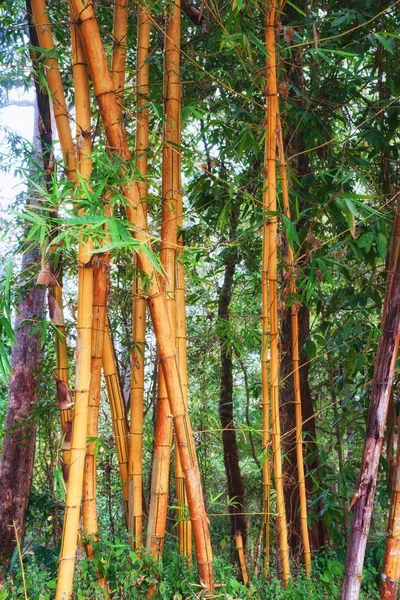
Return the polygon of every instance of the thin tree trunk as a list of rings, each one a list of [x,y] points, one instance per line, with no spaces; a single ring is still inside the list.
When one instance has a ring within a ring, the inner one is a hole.
[[[279,540],[279,547],[282,569],[283,583],[285,588],[290,578],[290,570],[284,492],[283,487],[282,466],[281,434],[279,408],[279,336],[277,282],[277,216],[269,216],[268,221],[268,277],[270,320],[270,384],[272,431],[272,446],[274,461],[274,475],[276,494],[277,527]],[[267,115],[266,165],[267,181],[267,210],[273,213],[277,211],[276,188],[276,152],[277,140],[276,136],[277,94],[276,60],[275,47],[275,23],[276,11],[275,0],[266,0],[266,45]]]
[[[0,467],[0,496],[1,500],[0,521],[0,566],[6,570],[16,545],[16,534],[22,547],[25,533],[25,521],[32,484],[37,422],[33,414],[38,401],[39,367],[41,355],[40,329],[31,335],[36,325],[44,318],[45,287],[32,285],[32,274],[40,263],[41,252],[35,247],[23,255],[21,267],[20,280],[21,297],[17,306],[14,329],[15,339],[11,357],[11,373],[8,389],[8,398],[5,427]],[[46,123],[45,114],[50,114],[48,97],[36,86],[36,105],[34,121],[34,144],[37,161],[43,151],[46,162],[48,160],[51,142],[51,127],[47,132],[47,140],[39,135],[39,119]],[[32,197],[26,204],[39,206],[39,202]],[[40,137],[42,137],[42,147],[40,147]]]
[[[139,265],[149,281],[148,297],[150,310],[156,337],[169,400],[174,422],[176,437],[183,469],[185,473],[185,483],[196,548],[199,576],[207,593],[212,593],[214,585],[212,563],[212,555],[208,521],[205,510],[192,430],[186,408],[181,386],[177,363],[175,341],[168,316],[167,302],[160,289],[159,279],[153,263],[147,254],[139,249]],[[92,4],[86,3],[82,4],[79,0],[72,0],[75,10],[79,12],[81,34],[88,58],[94,89],[105,131],[109,150],[115,152],[127,162],[131,158],[123,128],[117,117],[118,107],[106,58]],[[127,209],[128,219],[136,225],[133,232],[136,239],[151,250],[145,213],[140,203],[140,194],[136,183],[131,181],[122,185],[122,190],[128,202]]]
[[[143,485],[143,418],[144,396],[144,365],[146,318],[146,297],[144,292],[142,278],[138,270],[137,255],[134,256],[135,276],[133,287],[133,339],[134,347],[132,355],[131,376],[129,454],[129,531],[132,535],[132,544],[137,549],[142,545]],[[144,213],[147,214],[147,205],[148,186],[147,181],[149,130],[149,111],[148,107],[149,97],[149,66],[147,60],[149,55],[150,39],[150,7],[138,7],[138,26],[136,92],[137,96],[136,145],[136,166],[142,178],[138,185]]]
[[[397,211],[392,240],[392,247],[396,247],[396,252],[389,264],[393,264],[393,270],[388,279],[384,304],[382,322],[382,332],[378,346],[370,405],[367,424],[366,435],[363,451],[358,491],[353,499],[354,511],[345,567],[345,574],[342,592],[342,600],[357,600],[359,596],[364,558],[373,507],[380,454],[381,452],[387,413],[400,335],[400,265],[398,240],[396,236],[398,229],[399,207]]]
[[[246,548],[247,528],[246,519],[244,515],[244,485],[240,467],[239,456],[234,420],[233,399],[233,371],[232,350],[230,326],[230,310],[234,281],[234,276],[238,259],[235,241],[239,216],[239,209],[236,205],[231,208],[229,237],[231,246],[225,249],[224,264],[224,280],[218,296],[218,322],[217,327],[219,340],[221,372],[220,377],[220,390],[218,410],[222,429],[222,439],[224,455],[224,462],[227,480],[228,497],[230,501],[228,508],[231,520],[231,535],[233,540],[240,534],[242,542],[242,547]]]

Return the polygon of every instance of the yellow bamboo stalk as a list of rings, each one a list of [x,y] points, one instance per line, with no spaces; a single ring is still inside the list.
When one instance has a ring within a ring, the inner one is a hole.
[[[185,484],[196,549],[199,576],[206,594],[212,594],[214,586],[211,545],[208,520],[205,510],[191,424],[185,405],[177,364],[175,340],[169,320],[166,299],[160,288],[159,278],[153,263],[148,254],[151,248],[146,219],[136,182],[127,181],[120,187],[127,200],[127,217],[134,225],[133,234],[142,245],[146,244],[149,251],[138,250],[139,265],[148,282],[148,300],[169,400],[173,417],[178,449],[185,476]],[[107,144],[110,151],[115,151],[124,161],[129,161],[131,157],[123,128],[118,118],[118,105],[92,5],[89,1],[71,0],[75,10],[79,12],[80,30],[88,59],[95,93],[107,138]]]
[[[246,564],[245,559],[242,536],[240,533],[236,533],[235,536],[236,549],[237,549],[242,576],[243,582],[247,587],[249,581]]]
[[[117,451],[124,506],[126,519],[128,519],[129,505],[128,466],[128,427],[122,392],[120,383],[112,340],[108,321],[106,318],[103,353],[103,371],[106,382],[111,414],[113,429]]]
[[[282,473],[282,460],[279,406],[279,335],[278,312],[277,279],[277,218],[274,214],[268,218],[268,278],[270,313],[270,385],[272,429],[272,446],[274,462],[274,474],[276,493],[276,502],[277,524],[283,583],[285,588],[290,578],[289,552],[288,548],[287,530]],[[267,185],[268,211],[276,213],[277,209],[276,190],[276,150],[277,140],[276,133],[277,95],[276,60],[275,47],[275,23],[276,9],[275,0],[266,0],[266,40],[267,122],[266,171],[268,180]]]
[[[175,335],[176,323],[175,283],[175,272],[177,241],[177,212],[180,180],[179,173],[179,155],[175,145],[179,143],[180,85],[179,71],[180,55],[180,0],[167,10],[167,24],[164,55],[164,114],[165,118],[162,172],[162,194],[161,261],[165,272],[164,287],[167,303],[169,321],[173,335]],[[172,422],[166,386],[162,370],[159,371],[157,409],[149,516],[146,545],[160,559],[163,551],[167,514],[170,462],[172,439]]]
[[[86,441],[88,421],[89,392],[91,376],[91,336],[93,301],[93,270],[91,265],[92,251],[92,242],[79,242],[78,251],[78,304],[75,395],[74,415],[72,433],[70,474],[66,502],[62,543],[56,593],[56,600],[70,596],[72,589],[76,548],[80,514],[86,453]],[[81,41],[78,36],[78,31],[72,28],[73,69],[75,96],[77,132],[77,145],[79,149],[78,166],[81,176],[86,180],[90,179],[91,170],[90,101],[88,79],[88,70]],[[106,585],[102,579],[101,584]]]
[[[295,412],[296,434],[296,453],[299,491],[300,507],[300,524],[304,555],[304,559],[306,575],[310,577],[311,571],[311,554],[308,530],[307,507],[304,465],[303,444],[301,392],[300,381],[299,344],[298,313],[298,309],[294,301],[297,295],[296,279],[294,270],[295,266],[295,261],[292,248],[288,242],[288,264],[290,275],[290,290],[292,298],[291,315],[292,341],[293,377],[294,385]],[[290,211],[287,169],[285,158],[281,121],[279,108],[279,104],[277,101],[277,109],[276,122],[278,137],[278,145],[283,205],[284,213],[290,221]]]
[[[265,550],[263,568],[264,578],[269,577],[270,567],[270,525],[271,503],[271,474],[269,454],[270,440],[270,414],[271,408],[270,403],[269,380],[269,306],[268,279],[269,249],[269,229],[267,220],[265,218],[263,228],[262,261],[262,341],[261,364],[262,400],[262,437],[263,459],[262,473],[263,477],[263,516],[264,538]],[[265,213],[269,207],[268,200],[268,183],[266,175],[264,175],[263,186],[263,209]],[[267,167],[266,161],[267,151],[267,144],[265,144],[265,174]]]
[[[138,549],[142,544],[142,496],[143,480],[142,471],[143,449],[144,364],[146,317],[146,296],[144,292],[142,279],[138,270],[138,262],[135,254],[134,261],[135,278],[133,286],[133,341],[134,347],[132,356],[131,371],[130,420],[128,477],[129,483],[129,518],[128,529],[132,536],[132,546]],[[150,8],[146,6],[138,6],[137,60],[136,90],[137,98],[136,145],[136,166],[142,178],[138,185],[143,210],[147,215],[147,203],[148,185],[146,180],[147,174],[147,167],[149,112],[147,105],[149,100],[149,70],[148,61],[150,42]]]

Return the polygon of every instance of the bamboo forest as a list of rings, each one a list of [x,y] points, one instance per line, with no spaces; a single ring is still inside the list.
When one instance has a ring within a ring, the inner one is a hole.
[[[229,600],[396,600],[400,595],[400,365],[400,163],[400,0],[98,0],[0,0],[0,600],[150,600],[224,599]]]

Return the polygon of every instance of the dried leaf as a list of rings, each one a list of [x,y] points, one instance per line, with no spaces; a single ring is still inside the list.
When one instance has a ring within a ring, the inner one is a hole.
[[[51,270],[50,265],[47,263],[43,264],[42,265],[41,270],[39,274],[36,282],[38,285],[55,286],[57,285],[57,281],[54,275]]]
[[[50,294],[48,297],[48,302],[49,314],[51,322],[56,326],[62,326],[65,324],[62,312],[55,298]]]
[[[294,28],[290,26],[288,27],[286,27],[284,31],[284,38],[287,43],[289,43],[293,40],[295,33]]]

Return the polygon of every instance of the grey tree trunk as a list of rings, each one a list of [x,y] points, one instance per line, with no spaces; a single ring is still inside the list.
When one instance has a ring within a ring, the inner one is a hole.
[[[354,511],[345,567],[345,572],[341,600],[358,600],[360,592],[363,564],[373,508],[379,462],[382,446],[389,401],[400,336],[400,268],[398,230],[400,219],[400,213],[398,207],[392,238],[392,244],[391,255],[396,248],[393,258],[393,262],[389,261],[393,266],[392,273],[389,273],[382,319],[382,332],[377,352],[372,392],[367,423],[366,436],[363,451],[358,490],[353,499]]]

